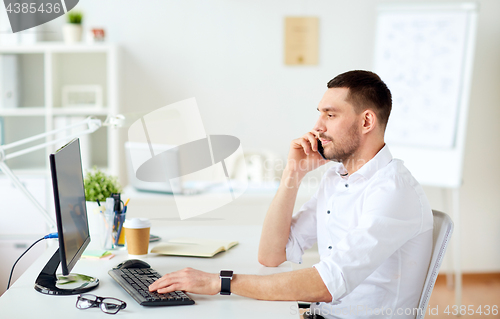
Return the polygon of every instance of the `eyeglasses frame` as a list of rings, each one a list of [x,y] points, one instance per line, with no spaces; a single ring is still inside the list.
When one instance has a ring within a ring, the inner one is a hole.
[[[101,311],[107,314],[111,314],[113,315],[117,313],[121,310],[126,308],[127,304],[123,301],[119,299],[111,297],[101,297],[96,295],[90,294],[80,294],[77,298],[77,300],[75,306],[77,309],[84,310],[95,307],[100,307]],[[102,308],[104,303],[102,302],[106,299],[112,299],[121,302],[121,304],[119,308],[114,313],[110,312],[107,312]],[[84,308],[78,307],[78,303],[79,303],[81,297],[85,297],[83,296],[91,296],[95,297],[95,301],[88,299],[86,300],[92,301],[92,305],[88,307]]]

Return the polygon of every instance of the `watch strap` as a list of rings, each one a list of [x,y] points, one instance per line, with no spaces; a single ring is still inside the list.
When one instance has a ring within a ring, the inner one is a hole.
[[[233,275],[233,271],[229,270],[221,270],[220,275],[221,283],[221,287],[220,294],[223,295],[230,295],[231,293],[231,282]]]
[[[231,279],[227,277],[221,277],[221,289],[220,294],[223,295],[230,295],[231,293],[230,287],[231,281]]]

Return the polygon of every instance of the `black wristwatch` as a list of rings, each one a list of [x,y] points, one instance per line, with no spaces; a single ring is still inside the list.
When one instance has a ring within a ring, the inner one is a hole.
[[[231,290],[230,288],[231,282],[233,275],[233,271],[229,270],[221,270],[220,273],[221,285],[221,289],[220,294],[223,295],[229,295],[231,294]]]

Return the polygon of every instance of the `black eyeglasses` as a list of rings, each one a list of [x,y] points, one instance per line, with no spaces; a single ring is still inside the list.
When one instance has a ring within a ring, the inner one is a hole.
[[[94,307],[99,307],[104,313],[109,314],[116,314],[120,310],[126,308],[126,303],[118,299],[109,297],[101,297],[90,294],[82,294],[77,297],[76,307],[79,309],[86,309]]]

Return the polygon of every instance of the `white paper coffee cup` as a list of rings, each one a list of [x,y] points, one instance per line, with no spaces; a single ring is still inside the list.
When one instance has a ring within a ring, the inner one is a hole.
[[[127,248],[129,255],[134,255],[139,256],[148,254],[150,231],[151,223],[148,219],[142,218],[134,218],[125,220],[123,227],[125,230],[125,237],[127,245]]]

